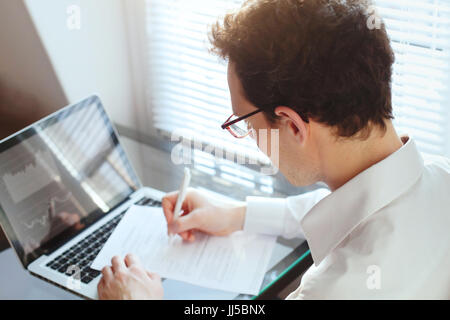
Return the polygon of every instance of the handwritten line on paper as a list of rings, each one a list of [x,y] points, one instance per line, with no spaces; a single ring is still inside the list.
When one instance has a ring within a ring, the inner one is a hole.
[[[210,236],[203,233],[196,234],[196,240],[192,243],[183,242],[179,236],[171,243],[167,234],[167,225],[161,208],[155,208],[139,206],[132,206],[122,219],[90,267],[99,271],[105,266],[111,264],[111,258],[116,255],[123,257],[129,253],[133,253],[140,257],[147,270],[158,273],[161,277],[186,282],[197,285],[221,290],[254,295],[258,293],[277,238],[272,236],[248,234],[240,231],[226,237],[220,237]]]

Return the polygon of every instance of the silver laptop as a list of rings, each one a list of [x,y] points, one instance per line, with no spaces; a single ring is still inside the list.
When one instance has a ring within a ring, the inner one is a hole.
[[[157,190],[143,187],[133,169],[121,145],[117,134],[98,96],[94,95],[78,103],[68,106],[9,137],[0,142],[0,224],[10,243],[24,267],[32,274],[86,298],[97,299],[97,284],[101,277],[100,272],[89,268],[92,262],[128,208],[134,204],[148,206],[160,206],[163,193]]]

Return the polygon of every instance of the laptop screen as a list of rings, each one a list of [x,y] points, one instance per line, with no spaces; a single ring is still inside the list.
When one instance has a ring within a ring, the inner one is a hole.
[[[0,142],[0,222],[5,232],[25,266],[43,254],[51,251],[89,226],[122,202],[134,191],[140,187],[140,183],[131,166],[98,97],[92,96],[77,104],[69,106],[23,130],[15,135]]]

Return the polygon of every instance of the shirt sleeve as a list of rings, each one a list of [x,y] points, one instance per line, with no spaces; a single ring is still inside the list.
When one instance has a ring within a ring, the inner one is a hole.
[[[243,231],[251,233],[256,233],[280,236],[287,238],[295,238],[293,237],[305,238],[300,223],[302,219],[305,215],[313,206],[330,193],[329,189],[322,188],[299,195],[286,198],[278,198],[246,197],[247,207],[245,217]]]

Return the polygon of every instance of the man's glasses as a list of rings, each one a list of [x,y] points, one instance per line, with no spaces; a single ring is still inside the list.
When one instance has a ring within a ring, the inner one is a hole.
[[[250,134],[252,130],[245,121],[241,121],[244,120],[262,111],[261,109],[258,109],[246,115],[239,117],[234,116],[236,115],[231,115],[225,122],[225,123],[221,125],[221,128],[224,129],[228,130],[235,138],[244,138]]]
[[[234,137],[239,138],[244,138],[249,135],[253,131],[249,127],[247,123],[242,121],[264,110],[260,109],[258,109],[250,113],[240,117],[236,117],[235,115],[231,115],[225,122],[225,123],[221,125],[221,128],[229,131]],[[309,123],[309,119],[301,114],[300,117],[307,123]]]

